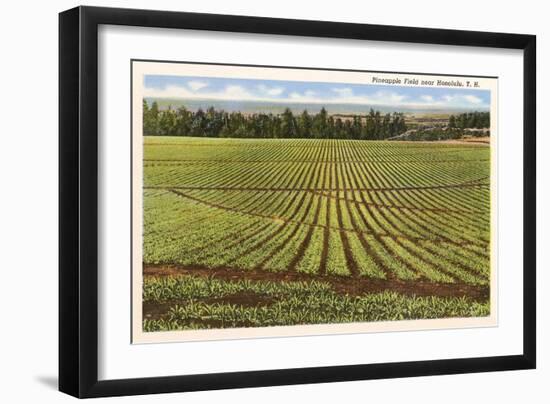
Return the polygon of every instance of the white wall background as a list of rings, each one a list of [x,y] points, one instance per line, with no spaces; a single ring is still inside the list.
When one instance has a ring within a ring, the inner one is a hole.
[[[55,3],[33,1],[7,2],[2,4],[0,79],[1,142],[0,147],[0,229],[2,277],[0,281],[0,391],[1,401],[9,403],[27,402],[56,403],[68,402],[71,398],[57,392],[57,40],[58,35],[57,12],[79,5],[75,1],[62,0]],[[550,379],[550,323],[549,319],[550,295],[549,276],[545,269],[550,262],[550,216],[545,208],[550,202],[550,190],[546,185],[550,162],[542,152],[550,148],[549,125],[545,117],[550,108],[549,79],[545,72],[550,71],[550,27],[543,2],[531,0],[510,3],[467,0],[446,4],[440,1],[408,0],[373,2],[342,0],[335,2],[280,0],[270,2],[246,0],[188,2],[159,0],[153,1],[91,1],[87,5],[142,8],[326,20],[426,27],[526,33],[538,35],[538,251],[538,349],[538,370],[510,372],[282,387],[120,398],[108,401],[132,403],[166,403],[174,402],[202,403],[305,402],[332,403],[344,400],[422,403],[506,402],[523,401],[534,403],[546,403],[550,395],[547,384]]]

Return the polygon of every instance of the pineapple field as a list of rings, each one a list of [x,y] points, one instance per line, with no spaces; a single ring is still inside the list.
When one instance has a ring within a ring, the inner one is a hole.
[[[471,143],[370,141],[330,139],[234,139],[146,136],[144,140],[143,173],[143,301],[145,331],[306,324],[432,318],[486,316],[489,312],[491,202],[490,193],[490,148],[482,144]]]

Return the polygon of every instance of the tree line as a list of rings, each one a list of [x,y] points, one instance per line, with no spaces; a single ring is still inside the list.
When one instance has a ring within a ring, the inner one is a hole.
[[[490,127],[490,112],[480,112],[476,111],[474,112],[463,113],[458,115],[451,115],[449,118],[449,122],[448,124],[449,128],[455,128],[459,129],[474,128],[481,129]]]
[[[454,115],[450,115],[447,126],[435,126],[427,128],[423,127],[411,131],[401,140],[424,141],[429,141],[455,139],[461,139],[466,135],[474,137],[479,137],[490,136],[489,128],[490,128],[490,112],[480,112],[476,111]]]
[[[296,115],[287,107],[282,114],[264,113],[244,114],[240,112],[228,112],[210,107],[205,111],[199,108],[196,112],[191,111],[182,106],[176,109],[169,108],[161,110],[156,101],[152,102],[151,107],[145,99],[143,105],[143,134],[149,136],[161,135],[170,136],[216,137],[249,138],[305,138],[382,140],[406,132],[407,128],[403,114],[398,112],[382,114],[378,111],[371,109],[366,116],[354,115],[343,117],[329,115],[324,106],[317,114],[311,114],[306,110]]]

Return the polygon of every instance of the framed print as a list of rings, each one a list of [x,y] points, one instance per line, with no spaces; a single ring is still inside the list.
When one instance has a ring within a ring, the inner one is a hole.
[[[535,368],[535,36],[155,11],[78,7],[60,15],[60,390],[78,397],[92,397]]]

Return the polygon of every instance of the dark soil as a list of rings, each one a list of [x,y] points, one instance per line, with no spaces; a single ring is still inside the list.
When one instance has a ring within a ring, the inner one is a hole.
[[[467,297],[480,302],[486,302],[490,296],[489,286],[472,285],[460,282],[450,283],[443,283],[421,280],[382,279],[340,276],[327,274],[322,276],[290,271],[286,272],[271,272],[263,270],[250,270],[244,271],[228,268],[185,267],[174,265],[144,265],[143,273],[145,277],[155,277],[185,275],[206,276],[231,281],[246,279],[262,281],[319,281],[329,283],[335,292],[355,296],[386,291],[391,291],[410,296]],[[233,296],[234,302],[241,300],[254,303],[258,296]],[[264,297],[260,300],[265,301]]]
[[[297,192],[307,191],[310,192],[329,192],[348,191],[352,190],[357,191],[391,191],[414,190],[446,189],[461,188],[470,188],[491,186],[489,183],[461,183],[457,184],[437,185],[415,186],[385,187],[361,188],[343,188],[339,189],[335,188],[326,188],[328,189],[316,188],[274,187],[249,187],[227,186],[174,186],[158,185],[144,186],[143,189],[181,190],[201,190],[232,191],[274,191]]]
[[[194,299],[194,301],[209,304],[213,304],[217,303],[222,304],[228,304],[247,307],[258,307],[270,305],[277,300],[275,297],[251,292],[243,292],[220,297],[202,298]],[[142,310],[143,310],[143,319],[154,320],[159,319],[166,315],[170,308],[176,305],[182,305],[186,304],[187,300],[170,300],[162,303],[154,302],[143,302]]]

